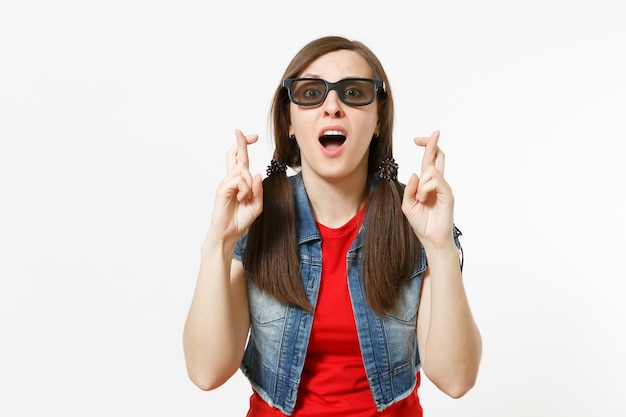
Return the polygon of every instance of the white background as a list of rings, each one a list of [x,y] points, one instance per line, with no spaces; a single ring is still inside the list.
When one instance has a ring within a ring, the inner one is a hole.
[[[464,234],[466,288],[484,340],[483,360],[477,386],[461,400],[448,399],[425,380],[420,396],[427,416],[625,416],[624,376],[626,372],[624,243],[626,200],[624,196],[626,123],[626,3],[618,0],[443,1],[431,2],[319,1],[308,4],[285,1],[21,1],[1,0],[0,13],[0,416],[244,416],[250,389],[240,372],[218,390],[207,393],[196,388],[186,376],[181,337],[199,263],[199,248],[209,222],[214,190],[224,171],[224,158],[238,128],[262,137],[251,149],[252,171],[264,173],[271,154],[267,118],[271,97],[290,58],[307,42],[321,35],[338,34],[364,41],[377,53],[388,71],[396,101],[395,154],[403,181],[418,166],[422,154],[411,139],[441,129],[440,144],[447,156],[446,175],[456,195],[456,222]]]

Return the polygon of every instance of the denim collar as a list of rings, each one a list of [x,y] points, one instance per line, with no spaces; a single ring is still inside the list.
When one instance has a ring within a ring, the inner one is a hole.
[[[321,236],[317,226],[303,180],[301,171],[290,177],[290,179],[294,200],[297,229],[297,239],[298,245],[311,241],[317,240],[321,240]],[[371,194],[374,189],[378,184],[379,180],[377,175],[370,175],[369,193]],[[353,247],[361,246],[363,238],[363,226],[360,231]],[[364,225],[367,224],[367,218],[369,215],[369,206],[368,208]]]

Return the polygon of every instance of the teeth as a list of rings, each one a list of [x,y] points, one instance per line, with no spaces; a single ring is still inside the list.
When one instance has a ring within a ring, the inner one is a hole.
[[[341,131],[335,130],[326,130],[328,131],[324,131],[323,134],[325,136],[343,136],[343,134]]]

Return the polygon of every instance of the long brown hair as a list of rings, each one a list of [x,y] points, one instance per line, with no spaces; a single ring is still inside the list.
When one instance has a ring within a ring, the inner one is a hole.
[[[289,180],[285,173],[273,173],[263,181],[263,211],[249,229],[244,261],[247,273],[257,286],[282,302],[295,305],[312,312],[312,307],[305,294],[300,274],[295,213]],[[401,210],[403,187],[397,180],[382,179],[370,194],[363,255],[362,282],[367,300],[375,313],[381,314],[394,308],[402,283],[408,279],[419,247],[419,243]],[[325,54],[339,50],[350,50],[359,53],[369,64],[373,77],[385,81],[386,93],[377,99],[379,123],[379,135],[371,141],[368,159],[368,185],[376,174],[382,160],[392,157],[392,137],[394,113],[392,96],[387,76],[379,60],[373,52],[363,43],[336,36],[318,38],[304,46],[294,57],[283,74],[283,79],[296,77],[314,61]],[[300,168],[300,151],[295,141],[289,138],[290,113],[289,108],[290,102],[283,88],[279,86],[276,90],[271,108],[272,125],[275,145],[273,160],[295,169]]]

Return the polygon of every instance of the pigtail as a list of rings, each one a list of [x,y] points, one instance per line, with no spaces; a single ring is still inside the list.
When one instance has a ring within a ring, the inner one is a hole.
[[[367,231],[365,235],[363,271],[365,292],[365,296],[374,312],[378,314],[392,310],[395,306],[402,285],[410,276],[416,253],[420,248],[420,244],[402,210],[402,203],[404,187],[397,179],[397,165],[392,158],[386,158],[379,166],[379,170],[369,175],[378,175],[379,181],[370,195]]]
[[[304,291],[300,273],[300,264],[298,255],[295,210],[289,178],[286,174],[286,164],[272,160],[267,170],[267,176],[263,181],[263,211],[249,228],[246,252],[246,270],[248,275],[259,288],[283,303],[295,305],[309,312],[313,311]]]

